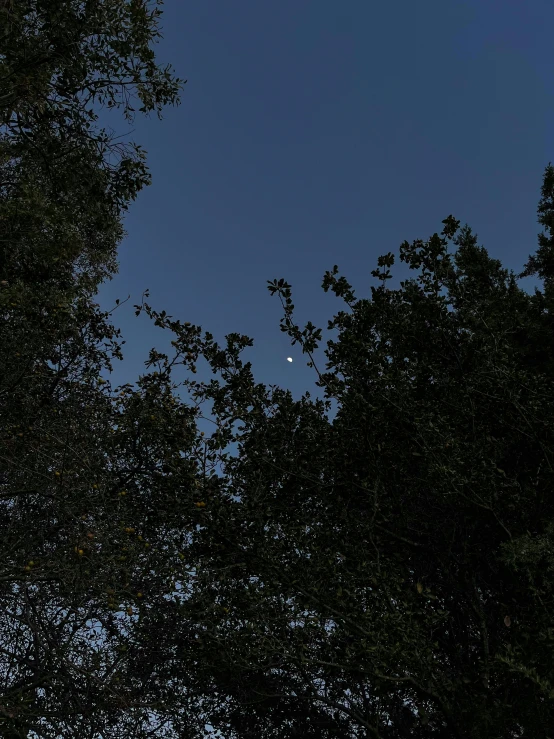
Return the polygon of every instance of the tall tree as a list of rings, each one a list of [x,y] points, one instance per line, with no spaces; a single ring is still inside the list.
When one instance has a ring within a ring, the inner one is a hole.
[[[167,590],[168,570],[160,566],[155,576],[143,565],[158,536],[167,549],[168,516],[141,505],[142,525],[131,517],[125,484],[152,472],[152,466],[173,461],[167,443],[154,451],[141,438],[155,411],[161,420],[167,406],[177,434],[194,435],[192,416],[173,406],[158,382],[154,392],[121,387],[116,400],[98,375],[111,367],[110,357],[121,357],[116,331],[91,298],[99,283],[117,271],[116,249],[123,236],[122,213],[149,179],[144,152],[136,145],[132,153],[104,131],[93,131],[95,103],[124,109],[126,120],[133,120],[132,95],[138,94],[143,114],[178,101],[179,80],[157,66],[150,44],[157,36],[158,7],[151,10],[145,2],[54,2],[35,0],[2,3],[0,18],[0,343],[0,516],[2,571],[0,578],[1,652],[0,722],[3,736],[26,736],[31,729],[40,736],[91,735],[95,727],[106,732],[122,713],[127,715],[126,735],[139,736],[153,727],[140,717],[157,701],[121,682],[116,668],[123,658],[126,623],[138,613],[147,591]],[[184,460],[178,470],[185,470],[190,490],[191,461]],[[92,639],[99,630],[104,634],[103,647]],[[117,463],[108,453],[120,447]]]

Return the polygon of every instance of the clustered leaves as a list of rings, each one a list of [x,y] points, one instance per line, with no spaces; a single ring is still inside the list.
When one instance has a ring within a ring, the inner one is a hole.
[[[250,363],[241,360],[252,339],[232,332],[221,347],[209,332],[155,310],[143,300],[136,310],[173,335],[172,356],[152,348],[139,381],[114,388],[100,375],[122,356],[120,334],[93,300],[99,284],[115,272],[122,213],[149,179],[142,152],[111,165],[109,157],[118,151],[104,131],[93,132],[91,101],[132,111],[131,96],[135,90],[145,113],[177,100],[178,80],[156,66],[151,47],[160,11],[141,0],[88,3],[35,1],[3,4],[0,70],[0,316],[0,729],[5,737],[204,737],[208,723],[229,739],[252,737],[467,738],[545,736],[554,723],[553,596],[553,386],[554,167],[546,167],[539,210],[539,248],[517,277],[488,256],[470,229],[449,215],[440,234],[400,245],[400,256],[418,276],[389,291],[394,254],[379,256],[370,298],[358,298],[336,264],[321,285],[346,304],[327,325],[337,335],[327,342],[325,369],[314,360],[323,332],[309,321],[302,330],[295,322],[291,286],[282,279],[267,282],[284,309],[280,328],[305,352],[323,398],[294,399],[289,391],[256,383]],[[516,281],[531,274],[544,280],[544,290],[528,296]],[[214,377],[208,383],[195,378],[202,359]],[[176,366],[188,372],[183,383],[172,381]],[[211,435],[197,429],[202,418],[213,423]]]

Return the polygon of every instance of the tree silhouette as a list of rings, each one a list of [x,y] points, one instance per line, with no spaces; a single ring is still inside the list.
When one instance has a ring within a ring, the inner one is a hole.
[[[306,395],[296,402],[289,391],[259,384],[240,354],[253,340],[235,333],[220,347],[210,333],[155,310],[143,300],[135,309],[174,334],[172,357],[152,348],[139,382],[114,388],[100,376],[121,353],[120,335],[92,299],[100,282],[115,272],[122,211],[149,180],[142,156],[123,153],[117,167],[108,160],[116,150],[110,137],[90,131],[89,101],[133,109],[125,90],[136,90],[144,113],[176,100],[177,81],[156,66],[149,46],[159,11],[149,13],[144,2],[67,3],[7,3],[2,18],[0,240],[0,439],[0,726],[4,737],[204,737],[207,722],[231,739],[250,737],[467,738],[541,736],[554,724],[552,458],[552,242],[554,168],[546,167],[538,219],[547,231],[519,277],[537,274],[545,286],[530,297],[517,285],[517,276],[489,257],[469,228],[449,215],[440,234],[400,245],[400,256],[419,276],[387,290],[395,255],[379,256],[370,297],[359,298],[335,265],[321,285],[346,303],[328,324],[338,335],[327,343],[325,369],[315,361],[323,330],[295,324],[291,286],[282,279],[268,282],[284,309],[281,327],[306,355],[324,399]],[[215,379],[203,383],[195,379],[198,359],[207,360]],[[198,432],[198,420],[211,414],[213,434]],[[141,71],[127,77],[129,56],[137,55]],[[177,365],[190,372],[180,385],[171,379]]]

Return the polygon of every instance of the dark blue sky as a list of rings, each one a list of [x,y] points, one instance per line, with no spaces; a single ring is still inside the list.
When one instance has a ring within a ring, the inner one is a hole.
[[[104,310],[131,294],[131,299],[112,316],[126,338],[125,361],[114,364],[113,385],[137,380],[151,347],[165,350],[173,337],[143,317],[135,318],[133,305],[149,287],[149,304],[182,320],[199,324],[219,340],[232,331],[252,336],[255,348],[245,351],[257,381],[289,387],[296,398],[315,389],[315,375],[297,347],[278,329],[281,310],[278,299],[267,292],[266,280],[282,277],[292,284],[298,323],[310,321],[324,329],[343,303],[321,289],[322,274],[336,263],[360,296],[368,296],[378,255],[391,251],[398,258],[388,287],[395,288],[410,272],[397,256],[402,240],[428,239],[449,213],[472,227],[482,245],[506,267],[519,271],[537,244],[537,207],[544,168],[553,157],[554,101],[551,29],[554,24],[554,6],[542,1],[440,0],[391,2],[302,0],[219,2],[166,0],[161,21],[163,38],[155,48],[159,64],[171,63],[178,77],[187,78],[180,107],[165,109],[163,121],[138,116],[129,138],[145,147],[154,183],[131,206],[125,223],[128,235],[119,249],[120,274],[101,287],[98,299]],[[101,115],[120,134],[129,130],[120,114]],[[197,378],[208,380],[211,375],[200,364]],[[526,290],[540,283],[524,280]]]

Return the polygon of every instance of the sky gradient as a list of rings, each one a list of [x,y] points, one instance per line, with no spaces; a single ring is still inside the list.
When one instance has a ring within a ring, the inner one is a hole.
[[[336,263],[361,297],[369,296],[377,257],[391,250],[397,258],[388,287],[397,288],[401,279],[416,275],[397,259],[402,240],[429,239],[449,213],[470,225],[491,256],[518,272],[537,245],[537,207],[544,168],[552,157],[554,110],[551,31],[554,21],[554,6],[538,0],[531,3],[485,0],[369,3],[364,1],[199,2],[165,1],[161,22],[162,40],[155,47],[158,64],[171,64],[177,76],[187,79],[180,106],[165,108],[163,121],[138,115],[130,130],[120,113],[102,112],[100,121],[146,149],[153,182],[131,206],[124,223],[128,233],[119,250],[120,274],[100,288],[97,300],[106,311],[131,294],[130,300],[113,314],[113,322],[123,331],[125,361],[114,363],[113,386],[138,380],[151,347],[167,351],[172,336],[145,317],[135,318],[133,306],[148,287],[150,304],[180,320],[199,324],[219,341],[230,331],[253,337],[255,346],[242,355],[253,364],[254,380],[289,388],[297,399],[307,390],[320,396],[306,358],[279,329],[280,301],[268,294],[266,280],[282,277],[292,285],[297,322],[303,327],[308,320],[325,330],[329,319],[345,305],[320,287],[324,273]],[[201,362],[195,379],[210,380],[210,373]],[[529,292],[540,283],[531,278],[520,282]]]

